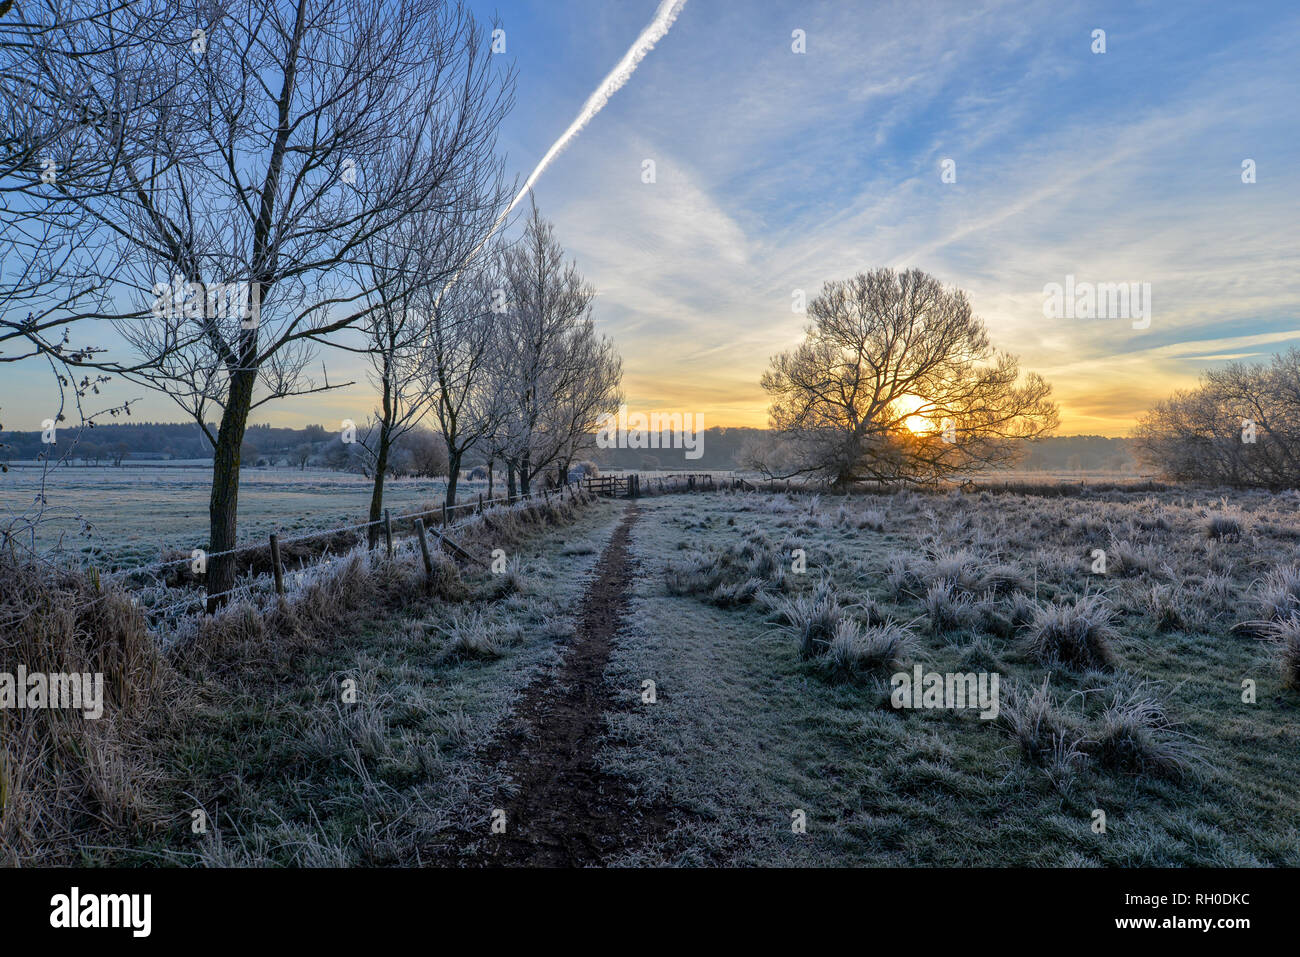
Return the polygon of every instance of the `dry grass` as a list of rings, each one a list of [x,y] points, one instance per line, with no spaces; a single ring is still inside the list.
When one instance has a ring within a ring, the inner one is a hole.
[[[0,865],[72,865],[82,861],[78,845],[104,843],[123,833],[139,833],[161,819],[156,789],[162,775],[150,739],[160,717],[182,703],[175,676],[148,634],[142,613],[126,594],[112,589],[99,590],[90,576],[29,564],[9,554],[0,556],[0,671],[12,675],[22,666],[30,673],[102,673],[105,709],[99,718],[87,718],[81,710],[0,710]]]
[[[769,599],[767,603],[772,613],[797,639],[800,657],[807,660],[825,653],[835,636],[844,613],[833,589],[826,583],[821,583],[811,594],[788,597],[775,596]]]
[[[1175,778],[1184,776],[1200,763],[1201,748],[1171,720],[1149,682],[1141,681],[1130,687],[1116,690],[1111,701],[1100,717],[1098,731],[1090,745],[1102,765],[1109,768],[1136,773],[1150,772]]]
[[[915,652],[916,636],[904,626],[891,622],[863,627],[859,622],[848,618],[839,620],[834,634],[821,660],[822,667],[831,677],[840,680],[855,680],[881,670],[897,671],[905,666]]]
[[[189,822],[187,797],[172,793],[185,770],[175,764],[175,731],[223,688],[256,698],[257,688],[294,680],[301,660],[351,628],[435,601],[462,602],[476,596],[495,601],[512,590],[490,575],[474,595],[451,556],[436,552],[433,575],[427,579],[417,552],[407,546],[392,559],[360,547],[289,577],[295,586],[286,597],[249,593],[209,616],[166,621],[163,633],[151,635],[142,609],[126,591],[98,587],[97,574],[21,563],[8,554],[0,557],[0,671],[103,673],[105,712],[98,721],[69,710],[0,710],[0,865],[70,865],[122,856]],[[555,501],[487,512],[457,527],[456,540],[476,555],[518,541],[546,525],[566,522],[576,514],[580,501]],[[456,610],[449,618],[446,658],[493,657],[510,634],[489,633],[477,612]],[[387,730],[367,719],[363,709],[348,712],[347,747],[364,758],[386,744]],[[338,864],[338,850],[304,833],[301,863]],[[206,863],[240,863],[244,858],[215,834],[202,853]]]

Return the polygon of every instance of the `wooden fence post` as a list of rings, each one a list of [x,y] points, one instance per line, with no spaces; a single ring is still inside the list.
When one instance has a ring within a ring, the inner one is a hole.
[[[431,581],[433,576],[433,567],[428,547],[425,526],[422,518],[416,517],[415,523],[419,545],[421,550],[427,581]]]
[[[390,510],[386,508],[384,511],[384,531],[387,554],[390,559],[393,557],[393,545]]]
[[[270,549],[273,568],[273,572],[276,594],[282,596],[285,594],[283,579],[283,575],[278,537],[277,533],[270,533]]]

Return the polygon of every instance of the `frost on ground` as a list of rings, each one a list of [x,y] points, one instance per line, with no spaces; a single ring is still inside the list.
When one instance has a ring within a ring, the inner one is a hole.
[[[742,494],[648,502],[632,546],[645,571],[610,669],[627,707],[609,718],[603,761],[648,801],[672,801],[683,811],[680,825],[667,839],[628,856],[622,863],[849,865],[1291,865],[1300,863],[1294,781],[1300,773],[1294,635],[1300,632],[1300,575],[1294,565],[1298,495],[1111,492],[1074,496],[975,493],[820,496]],[[1001,710],[997,720],[981,721],[973,711],[895,709],[889,676],[918,664],[928,673],[999,673]],[[647,678],[657,683],[658,703],[641,705],[637,691]],[[1107,833],[1093,832],[1096,809],[1106,813]],[[745,601],[721,600],[742,581]],[[796,548],[805,554],[806,572],[795,573]],[[1243,682],[1253,682],[1254,703],[1243,702]],[[791,828],[800,810],[807,833]]]
[[[1070,496],[997,492],[831,496],[728,492],[644,497],[631,524],[628,503],[604,501],[579,508],[538,505],[528,517],[489,514],[466,530],[481,551],[498,535],[509,558],[500,573],[439,561],[430,584],[408,544],[393,561],[360,550],[304,577],[284,603],[258,596],[174,634],[162,659],[136,654],[130,672],[153,676],[133,736],[91,737],[81,797],[113,811],[93,837],[95,862],[290,865],[471,864],[530,860],[528,809],[547,804],[546,747],[562,745],[546,724],[562,702],[583,749],[573,788],[598,787],[600,800],[574,793],[545,821],[548,860],[614,865],[1300,865],[1295,782],[1300,774],[1300,590],[1298,496],[1109,490]],[[983,718],[973,709],[894,707],[892,677],[915,670],[999,676],[997,713]],[[603,599],[622,610],[600,637],[600,666],[589,674],[569,662],[592,583],[618,579]],[[8,779],[28,837],[43,810],[20,786],[39,751],[62,738],[32,731],[27,754],[12,753]],[[114,612],[142,650],[139,608],[117,601]],[[501,857],[492,845],[499,810],[515,849]],[[619,575],[601,566],[618,526]],[[75,858],[67,839],[42,859]]]

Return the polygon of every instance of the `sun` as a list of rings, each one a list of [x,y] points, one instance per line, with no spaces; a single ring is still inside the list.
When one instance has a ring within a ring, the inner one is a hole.
[[[903,427],[914,434],[921,435],[936,431],[934,423],[924,415],[912,414],[926,405],[926,400],[912,394],[904,394],[894,401],[894,407],[906,416],[902,420]]]

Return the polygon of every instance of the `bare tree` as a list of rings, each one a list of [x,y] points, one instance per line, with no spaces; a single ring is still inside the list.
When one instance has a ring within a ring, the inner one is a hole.
[[[429,278],[419,253],[430,217],[423,209],[391,231],[372,238],[363,249],[363,282],[370,284],[374,309],[364,321],[365,342],[363,346],[372,366],[368,376],[378,392],[379,404],[358,442],[368,472],[372,470],[372,493],[369,512],[368,545],[373,549],[378,545],[385,481],[390,469],[390,456],[395,443],[410,430],[416,427],[427,411],[432,398],[421,380],[422,346],[428,324],[417,310],[416,293],[447,276]]]
[[[222,554],[236,545],[240,452],[250,410],[273,400],[338,387],[306,376],[314,343],[327,343],[375,310],[367,285],[355,281],[361,250],[371,238],[388,232],[434,200],[439,188],[456,180],[465,158],[493,134],[510,94],[489,62],[481,30],[461,7],[437,0],[399,0],[379,6],[362,0],[241,0],[195,26],[195,38],[183,53],[188,70],[177,97],[154,112],[155,165],[123,163],[118,174],[127,187],[81,204],[114,243],[141,299],[153,302],[145,317],[120,324],[137,351],[158,361],[131,377],[167,393],[199,423],[214,452],[210,513],[209,607],[234,584],[235,564]],[[216,432],[208,426],[209,413],[221,413]]]
[[[516,475],[521,493],[528,494],[533,480],[548,468],[571,458],[580,445],[579,436],[594,431],[599,413],[617,407],[621,364],[611,345],[595,336],[590,307],[596,292],[566,260],[552,228],[533,204],[522,239],[504,253],[505,309],[496,347],[498,391],[506,397],[507,409],[497,433],[494,452],[506,462],[509,493],[513,496]]]
[[[565,483],[572,462],[595,448],[595,436],[603,415],[615,413],[624,399],[621,388],[622,360],[611,341],[596,334],[592,321],[588,319],[574,328],[567,340],[563,364],[580,373],[567,379],[568,387],[553,395],[543,417],[545,427],[537,433],[544,443],[536,457],[536,461],[554,463],[554,480],[548,483],[552,488]]]
[[[1256,486],[1274,489],[1300,487],[1300,350],[1293,348],[1261,364],[1230,363],[1223,368],[1205,371],[1197,388],[1181,391],[1156,406],[1140,420],[1131,440],[1136,457],[1146,466],[1173,480],[1236,486]]]
[[[488,301],[480,275],[491,254],[482,251],[502,219],[510,196],[491,134],[478,142],[476,151],[466,153],[455,178],[442,186],[428,204],[394,231],[377,236],[364,248],[365,278],[373,289],[377,307],[366,325],[368,351],[381,401],[365,448],[375,472],[369,519],[375,524],[382,514],[384,478],[391,444],[419,423],[431,408],[436,410],[451,461],[446,502],[454,505],[457,472],[466,441],[476,441],[477,433],[468,420],[477,407],[478,370],[486,363],[485,350],[489,341],[479,307]],[[485,84],[475,90],[481,102],[470,110],[480,113],[493,109],[492,88]],[[378,525],[371,524],[370,547],[377,545]]]
[[[1032,373],[1022,382],[1016,358],[993,350],[983,323],[973,315],[967,296],[921,271],[882,269],[828,283],[808,308],[813,320],[800,347],[774,357],[761,383],[771,397],[772,442],[750,452],[749,463],[770,475],[820,477],[842,486],[861,480],[927,482],[962,471],[1004,464],[1020,454],[1015,440],[1040,436],[1055,428],[1058,416],[1047,383]]]
[[[115,0],[102,6],[71,0],[16,0],[0,20],[0,364],[38,358],[50,366],[59,395],[57,421],[63,421],[66,392],[82,425],[92,424],[96,414],[130,413],[131,399],[104,410],[87,409],[82,401],[97,393],[121,360],[108,360],[105,347],[75,324],[118,314],[115,301],[120,264],[112,251],[92,242],[98,226],[84,205],[126,188],[118,174],[125,164],[151,160],[156,171],[161,165],[154,155],[149,114],[175,95],[180,67],[175,51],[190,38],[177,32],[178,7],[163,0]],[[147,365],[155,357],[141,357],[135,365]]]
[[[432,411],[448,454],[448,481],[444,501],[449,507],[455,504],[458,479],[462,461],[467,452],[482,442],[496,429],[503,405],[490,386],[488,376],[495,346],[494,292],[500,287],[491,269],[492,257],[484,257],[465,275],[428,307],[431,320],[428,339],[424,349],[426,391],[433,398]]]

